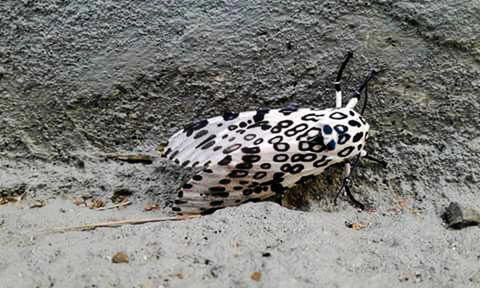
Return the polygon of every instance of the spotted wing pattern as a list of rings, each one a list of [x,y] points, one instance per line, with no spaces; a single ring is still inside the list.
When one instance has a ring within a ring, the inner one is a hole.
[[[164,156],[185,167],[202,167],[202,170],[181,188],[174,202],[174,211],[185,213],[207,213],[213,210],[246,202],[264,199],[275,193],[279,193],[312,175],[318,175],[330,165],[353,156],[354,152],[363,148],[350,145],[353,140],[350,134],[359,129],[349,126],[348,121],[363,121],[362,117],[350,110],[328,109],[324,110],[298,109],[292,105],[285,108],[272,110],[265,108],[247,112],[238,113],[228,112],[222,116],[196,122],[189,125],[171,137]],[[350,147],[341,150],[343,146]]]

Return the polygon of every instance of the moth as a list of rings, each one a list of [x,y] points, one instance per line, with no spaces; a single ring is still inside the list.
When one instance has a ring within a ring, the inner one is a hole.
[[[184,167],[202,168],[179,191],[173,203],[172,209],[177,213],[194,214],[207,214],[217,209],[241,204],[250,201],[262,200],[275,194],[282,193],[287,189],[313,176],[318,175],[335,163],[346,162],[343,182],[339,192],[345,188],[350,199],[359,206],[363,205],[354,199],[348,188],[348,182],[352,169],[361,157],[366,157],[365,145],[369,135],[369,125],[362,116],[366,103],[367,95],[361,113],[354,110],[362,92],[373,77],[375,71],[371,72],[347,103],[343,106],[341,86],[341,78],[343,71],[353,54],[349,52],[339,70],[334,84],[336,92],[336,107],[322,110],[313,108],[299,108],[293,105],[279,109],[259,108],[255,111],[238,112],[226,112],[221,116],[194,122],[186,126],[170,138],[162,156]]]

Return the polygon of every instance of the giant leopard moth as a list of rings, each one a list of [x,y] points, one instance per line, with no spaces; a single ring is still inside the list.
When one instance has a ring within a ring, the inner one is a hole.
[[[343,183],[339,192],[344,188],[352,201],[359,206],[364,206],[354,199],[346,185],[352,169],[361,157],[367,157],[365,146],[368,137],[369,125],[362,116],[366,103],[366,92],[364,105],[360,114],[354,110],[362,92],[374,75],[373,70],[344,107],[343,105],[340,81],[344,69],[353,54],[349,52],[339,70],[334,84],[336,92],[336,107],[322,110],[307,108],[298,108],[292,105],[278,109],[260,108],[255,111],[238,112],[226,112],[221,116],[195,122],[188,125],[173,135],[169,140],[163,156],[185,167],[202,168],[179,191],[173,203],[172,209],[177,213],[196,214],[207,214],[224,207],[239,205],[246,202],[261,200],[282,192],[309,177],[321,174],[327,167],[340,162],[346,162]]]

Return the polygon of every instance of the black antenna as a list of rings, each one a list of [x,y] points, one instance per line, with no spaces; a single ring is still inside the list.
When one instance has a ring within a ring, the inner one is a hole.
[[[336,80],[334,84],[335,85],[335,89],[337,92],[341,91],[340,80],[341,82],[342,75],[345,68],[349,61],[353,55],[353,51],[349,51],[346,56],[337,74]]]
[[[376,70],[372,70],[364,81],[361,85],[359,89],[355,91],[352,97],[352,98],[356,98],[359,99],[361,94],[363,90],[367,88],[368,82],[373,79],[374,76],[378,73]],[[361,113],[363,116],[363,113],[366,107],[367,103],[368,95],[366,91],[363,108],[362,107]]]
[[[364,103],[362,108],[360,114],[363,115],[367,105],[368,95],[368,83],[367,86],[365,88],[365,92]]]

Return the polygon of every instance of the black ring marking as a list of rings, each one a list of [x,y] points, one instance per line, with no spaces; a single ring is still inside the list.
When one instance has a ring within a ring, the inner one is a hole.
[[[269,144],[274,144],[279,143],[283,140],[283,136],[277,135],[279,136],[276,136],[272,138],[269,140],[268,141]]]
[[[339,136],[338,143],[338,144],[342,144],[341,145],[346,143],[351,137],[349,134],[342,134]]]
[[[281,171],[287,173],[289,173],[292,168],[291,164],[287,163],[286,163],[284,164],[280,167],[280,169]]]
[[[337,155],[342,157],[346,157],[351,154],[351,153],[354,149],[354,147],[352,146],[348,146],[350,147],[347,147],[339,152]]]
[[[317,168],[323,167],[328,165],[328,163],[332,160],[326,160],[326,156],[324,155],[323,154],[322,158],[314,162],[313,165],[316,169]]]
[[[262,143],[264,140],[261,138],[256,139],[253,143],[254,145],[258,145]]]
[[[275,156],[274,154],[273,161],[276,162],[284,162],[288,160],[289,158],[288,154],[276,154]]]
[[[308,125],[304,123],[302,123],[290,129],[285,132],[285,135],[290,137],[295,135],[307,129],[308,127]]]
[[[273,146],[275,150],[280,152],[284,152],[289,150],[290,146],[288,143],[275,143]]]
[[[264,178],[267,174],[266,172],[260,171],[261,172],[256,172],[253,177],[254,179],[258,180]]]
[[[240,178],[244,177],[248,175],[248,171],[240,170],[232,170],[228,176],[228,177],[233,178]]]
[[[305,121],[309,121],[318,122],[323,116],[324,118],[324,114],[320,114],[310,113],[311,114],[307,114],[301,117],[301,120]]]
[[[291,167],[290,172],[291,174],[295,174],[299,173],[304,170],[304,165],[302,164],[296,164]]]
[[[274,134],[281,132],[281,127],[277,126],[275,126],[269,131]]]
[[[248,134],[244,136],[244,140],[248,141],[252,140],[257,136],[254,134]]]
[[[260,166],[260,168],[265,169],[270,169],[271,168],[271,164],[269,163],[262,163]]]
[[[291,157],[291,161],[294,162],[309,162],[314,161],[317,157],[317,155],[313,153],[308,153],[304,154],[295,154]]]
[[[332,113],[329,117],[332,119],[339,120],[346,119],[348,116],[343,113],[339,112],[336,112]]]

